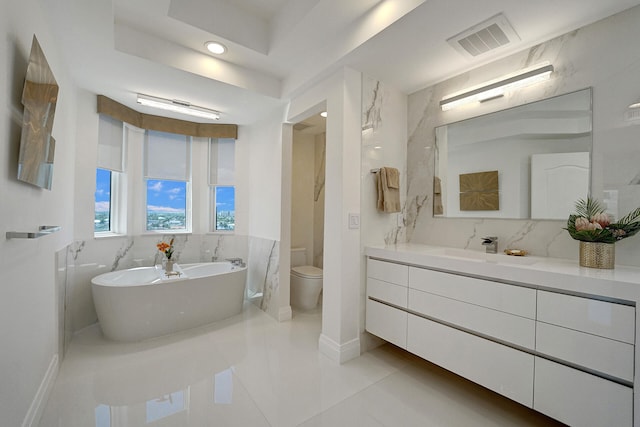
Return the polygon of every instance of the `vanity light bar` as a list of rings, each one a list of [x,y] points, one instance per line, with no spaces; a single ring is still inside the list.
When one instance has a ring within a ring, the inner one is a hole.
[[[554,70],[553,65],[547,62],[519,71],[481,84],[446,96],[440,101],[441,110],[446,111],[459,106],[473,102],[482,102],[491,99],[503,96],[507,91],[537,83],[549,79],[551,74]]]
[[[220,112],[210,109],[193,105],[188,102],[184,101],[166,99],[142,94],[137,94],[137,102],[142,105],[180,113],[207,119],[214,120],[220,120]]]

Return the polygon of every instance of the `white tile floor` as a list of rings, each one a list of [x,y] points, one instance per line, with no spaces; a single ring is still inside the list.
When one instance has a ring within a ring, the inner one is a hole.
[[[98,327],[91,327],[74,337],[41,420],[40,427],[124,427],[153,426],[163,427],[208,426],[276,427],[367,426],[554,426],[554,421],[473,384],[390,345],[380,347],[342,365],[338,365],[318,353],[318,339],[321,327],[319,310],[309,313],[294,313],[293,321],[278,323],[251,304],[241,315],[216,324],[179,334],[139,343],[117,343],[104,340]]]

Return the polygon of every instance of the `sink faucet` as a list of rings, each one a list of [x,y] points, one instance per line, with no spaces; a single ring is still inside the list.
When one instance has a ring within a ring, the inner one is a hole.
[[[498,237],[493,236],[491,237],[486,237],[482,238],[482,245],[486,246],[486,253],[490,253],[495,254],[497,253],[498,245]]]

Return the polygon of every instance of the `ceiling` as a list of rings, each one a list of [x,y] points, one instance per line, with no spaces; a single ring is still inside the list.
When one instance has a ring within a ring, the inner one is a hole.
[[[249,124],[259,120],[317,82],[344,66],[352,67],[409,94],[452,76],[529,47],[639,4],[639,0],[244,0],[58,0],[42,2],[72,74],[81,88],[107,96],[142,112],[158,115],[158,111],[136,105],[136,93],[181,100],[221,111],[221,123]],[[521,38],[495,51],[473,58],[463,56],[447,43],[447,39],[498,13],[503,13]],[[210,40],[220,41],[229,49],[224,55],[216,57],[206,51],[204,43]]]

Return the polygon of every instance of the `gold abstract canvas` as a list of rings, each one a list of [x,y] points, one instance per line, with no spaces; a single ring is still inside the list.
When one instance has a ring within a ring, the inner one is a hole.
[[[460,211],[482,211],[499,210],[499,190],[498,171],[483,172],[464,174],[459,174],[460,194]]]

